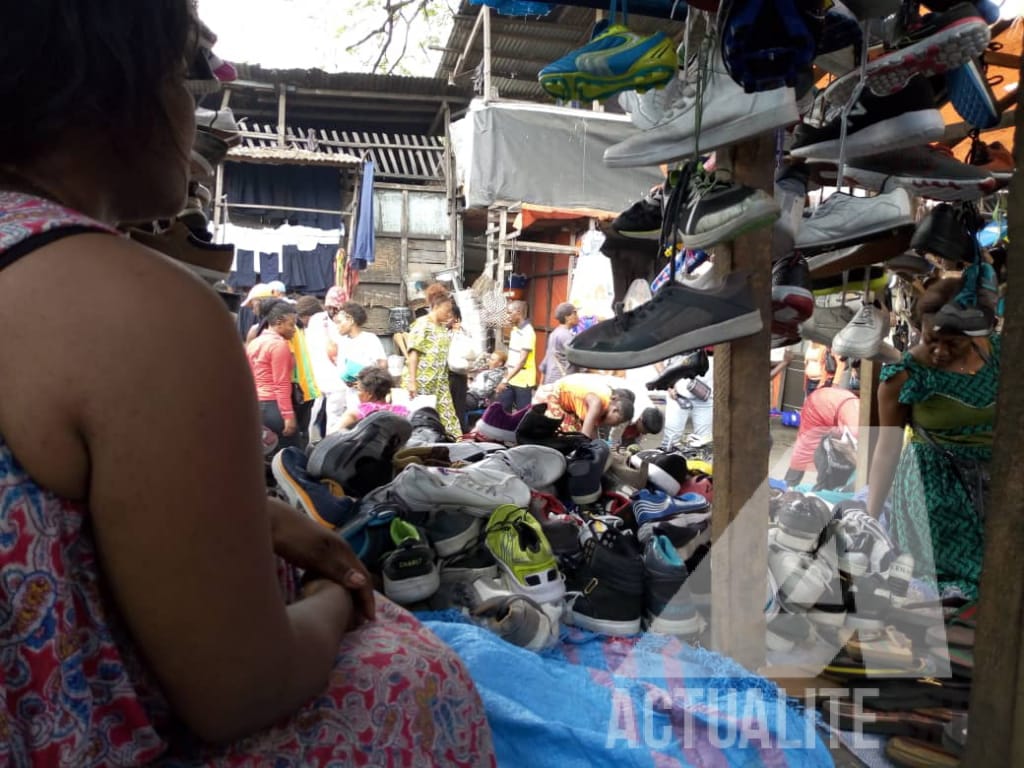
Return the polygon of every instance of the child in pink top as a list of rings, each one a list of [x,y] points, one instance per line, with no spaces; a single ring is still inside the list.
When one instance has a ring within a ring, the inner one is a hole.
[[[387,401],[392,387],[392,378],[387,370],[378,366],[372,365],[363,368],[358,374],[355,386],[360,405],[356,408],[346,411],[341,418],[340,425],[342,429],[348,429],[373,412],[384,410],[389,411],[403,417],[408,417],[409,413],[408,409],[401,405],[392,404]]]

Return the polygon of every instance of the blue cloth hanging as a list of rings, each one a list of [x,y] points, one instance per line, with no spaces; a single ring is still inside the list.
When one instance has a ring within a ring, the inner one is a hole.
[[[364,165],[363,177],[361,184],[357,220],[353,243],[351,266],[358,270],[365,270],[375,259],[375,244],[373,198],[374,170],[374,165],[371,160],[367,160]]]
[[[471,4],[477,5],[484,4],[494,8],[499,14],[515,16],[540,16],[547,15],[554,8],[553,4],[541,2],[534,2],[527,0],[471,0]]]
[[[279,264],[279,257],[277,253],[267,252],[261,252],[259,255],[259,276],[260,282],[265,283],[282,280],[282,276]]]

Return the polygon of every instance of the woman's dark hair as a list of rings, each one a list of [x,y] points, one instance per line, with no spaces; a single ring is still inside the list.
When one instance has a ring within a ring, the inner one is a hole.
[[[0,99],[6,119],[0,120],[0,163],[18,164],[35,159],[58,142],[69,128],[99,132],[144,146],[162,123],[170,123],[163,102],[165,86],[173,76],[183,77],[184,62],[197,35],[191,0],[33,0],[3,3],[3,23],[0,27]]]
[[[371,365],[363,368],[357,376],[357,382],[364,391],[370,394],[372,400],[376,402],[384,402],[392,389],[392,378],[387,370],[377,366]]]
[[[295,305],[283,300],[277,300],[263,315],[262,325],[269,328],[288,316],[297,316],[297,311]]]
[[[352,319],[356,326],[361,327],[366,324],[368,317],[367,313],[363,306],[355,302],[348,301],[341,304],[341,311],[349,315]]]
[[[296,301],[295,306],[297,314],[302,318],[308,318],[318,313],[323,311],[323,306],[319,300],[313,296],[304,295],[299,297]]]
[[[632,421],[635,412],[633,394],[627,390],[619,389],[614,389],[612,396],[612,401],[617,403],[625,423]],[[629,396],[624,394],[628,392]]]
[[[462,322],[462,314],[458,304],[453,301],[452,306],[452,318],[454,322]]]

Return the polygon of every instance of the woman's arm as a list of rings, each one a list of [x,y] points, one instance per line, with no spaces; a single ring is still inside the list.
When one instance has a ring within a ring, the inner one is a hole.
[[[419,358],[419,351],[415,349],[409,349],[407,355],[408,391],[411,398],[415,398],[418,391],[417,379]]]
[[[293,355],[287,343],[281,339],[281,343],[274,343],[270,350],[270,362],[275,399],[284,421],[283,435],[293,435],[297,430],[297,425],[292,398],[292,374],[295,364]]]
[[[586,413],[582,420],[581,432],[592,439],[596,438],[599,425],[604,414],[601,398],[597,394],[589,393],[584,397],[584,404],[586,408]]]
[[[355,425],[360,419],[359,411],[350,409],[350,410],[345,411],[339,421],[339,429],[348,429]]]
[[[903,443],[905,426],[909,419],[909,407],[898,402],[899,392],[909,376],[905,372],[879,384],[878,394],[880,426],[878,438],[871,461],[869,472],[868,512],[873,518],[879,516],[891,489]]]
[[[0,412],[5,436],[32,475],[69,498],[86,497],[105,589],[176,713],[200,738],[219,742],[251,733],[289,715],[323,689],[351,615],[351,596],[334,586],[286,608],[277,582],[259,439],[259,416],[249,370],[230,318],[217,296],[185,269],[137,245],[105,235],[83,235],[59,240],[20,262],[0,295],[9,317],[31,317],[40,297],[29,288],[38,284],[63,310],[39,321],[25,322],[4,342],[4,365],[23,359],[23,376],[4,386]],[[30,427],[20,422],[14,407],[39,414]],[[120,297],[116,305],[88,300],[109,291]],[[147,318],[147,323],[124,323],[125,314]]]

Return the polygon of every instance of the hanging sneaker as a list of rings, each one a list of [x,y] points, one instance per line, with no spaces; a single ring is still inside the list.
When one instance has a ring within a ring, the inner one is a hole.
[[[567,623],[594,632],[614,636],[632,635],[640,632],[644,601],[644,573],[643,552],[633,534],[609,526],[597,519],[587,523],[582,558],[566,566],[567,609],[563,619]]]
[[[357,512],[358,504],[355,499],[346,496],[342,487],[333,480],[314,478],[307,470],[307,457],[299,448],[289,447],[275,454],[272,463],[272,471],[280,489],[290,504],[306,513],[309,517],[326,527],[335,530],[353,518]]]
[[[846,158],[850,159],[919,146],[944,138],[945,125],[940,112],[936,109],[934,92],[926,79],[918,76],[898,95],[879,97],[864,89],[847,118]],[[841,118],[838,114],[820,128],[804,122],[795,129],[789,155],[807,159],[838,160],[840,152]]]
[[[664,88],[655,88],[649,89],[642,93],[633,90],[625,91],[619,94],[618,101],[620,106],[637,129],[645,130],[660,122],[665,112],[681,95],[686,87],[686,75],[684,70],[678,68]],[[677,48],[677,58],[680,53]]]
[[[717,18],[723,60],[731,77],[749,93],[795,86],[799,72],[809,69],[816,52],[816,32],[820,32],[820,21],[811,30],[808,18],[793,0],[774,0],[770,2],[755,2],[736,0],[724,0]]]
[[[435,561],[434,552],[426,542],[418,528],[402,519],[397,518],[391,521],[390,532],[395,549],[383,558],[382,567],[384,594],[397,603],[405,605],[425,600],[436,592],[440,584],[439,574]]]
[[[881,345],[889,331],[889,312],[873,303],[865,303],[847,326],[836,334],[832,343],[832,351],[837,356],[858,359],[871,359],[878,355]]]
[[[656,190],[648,194],[621,213],[611,222],[611,228],[623,237],[639,239],[659,240],[663,221],[663,204],[664,200],[663,187],[659,186]]]
[[[904,189],[898,188],[890,192],[871,197],[857,197],[841,192],[835,192],[814,210],[813,214],[804,220],[796,237],[795,248],[806,256],[824,251],[829,251],[897,234],[900,229],[914,226],[910,196]]]
[[[799,118],[793,88],[782,88],[747,95],[725,70],[719,48],[715,45],[710,56],[701,113],[700,150],[705,152],[738,143],[770,130],[797,122]],[[698,68],[695,60],[688,65],[677,101],[666,110],[658,123],[607,148],[604,153],[604,163],[610,167],[630,167],[668,163],[693,157],[697,150],[698,139],[695,126]]]
[[[410,464],[398,474],[392,482],[373,491],[365,497],[375,501],[384,501],[394,497],[413,510],[461,510],[478,517],[487,517],[498,506],[505,504],[528,506],[530,499],[530,489],[523,481],[509,473],[470,465],[457,469],[449,469]]]
[[[741,235],[771,225],[779,217],[779,207],[773,198],[766,192],[723,180],[713,174],[707,174],[699,170],[690,176],[690,189],[678,222],[678,236],[684,247],[691,250],[707,249],[717,244],[733,240]]]
[[[791,254],[774,263],[772,269],[772,302],[773,316],[772,331],[773,335],[799,335],[798,325],[811,317],[814,311],[814,300],[807,260],[797,254]]]
[[[586,45],[574,50],[539,71],[538,80],[545,91],[555,98],[567,101],[605,100],[624,90],[642,90],[666,85],[679,67],[673,42],[662,31],[646,36],[632,32],[624,26],[603,20],[595,26],[592,40]]]
[[[567,359],[574,364],[597,369],[618,369],[638,367],[654,363],[687,351],[729,341],[758,333],[763,328],[761,317],[753,298],[749,273],[734,272],[727,275],[716,288],[698,292],[676,282],[665,285],[651,300],[634,310],[597,324],[577,335],[571,340],[566,350]]]
[[[959,115],[969,124],[980,130],[990,129],[997,126],[1001,117],[1001,112],[989,79],[985,73],[984,59],[974,59],[946,73],[946,85],[950,100]],[[993,78],[997,82],[1002,78]]]
[[[847,326],[854,316],[854,310],[846,305],[832,307],[815,306],[813,315],[798,326],[799,335],[802,339],[815,342],[830,347],[835,336],[838,332]]]
[[[942,13],[931,13],[913,22],[896,43],[896,49],[868,62],[865,74],[865,89],[881,96],[896,94],[916,75],[929,77],[947,72],[973,60],[982,55],[991,40],[989,26],[972,4],[964,2],[956,5]],[[835,81],[825,94],[831,104],[841,105],[846,103],[860,77],[859,68]]]
[[[853,270],[864,269],[902,253],[909,247],[912,235],[912,229],[907,227],[897,231],[895,235],[840,249],[817,254],[806,260],[812,283],[814,279],[835,276]]]
[[[704,629],[704,622],[695,607],[692,596],[686,582],[689,574],[684,563],[669,540],[663,536],[653,536],[647,541],[643,555],[644,577],[644,623],[648,632],[692,637]]]
[[[956,262],[970,262],[974,259],[975,245],[971,232],[962,210],[949,204],[944,203],[934,207],[917,223],[911,242],[911,248],[922,255],[933,254],[941,258]]]
[[[998,141],[987,143],[979,140],[972,147],[969,161],[971,165],[989,173],[999,181],[1006,182],[1011,179],[1015,169],[1015,163],[1011,151]]]
[[[986,170],[958,161],[947,148],[941,145],[927,145],[855,159],[846,168],[844,176],[848,181],[871,191],[887,191],[895,187],[904,187],[913,195],[941,201],[964,201],[975,200],[995,191],[999,181]]]
[[[565,472],[567,464],[565,455],[552,448],[536,445],[523,445],[512,447],[492,454],[475,465],[479,467],[495,469],[517,476],[533,489],[548,487],[557,482]]]
[[[510,588],[517,593],[524,594],[540,603],[557,602],[564,598],[565,588],[553,552],[539,522],[523,507],[512,505],[501,505],[491,514],[486,527],[485,544],[506,576]]]
[[[351,429],[330,434],[315,446],[309,457],[308,470],[314,477],[333,479],[354,496],[360,497],[391,481],[393,474],[392,462],[396,452],[406,443],[412,431],[409,420],[386,411],[377,411],[362,419]]]

